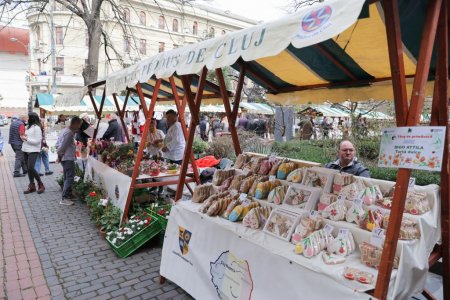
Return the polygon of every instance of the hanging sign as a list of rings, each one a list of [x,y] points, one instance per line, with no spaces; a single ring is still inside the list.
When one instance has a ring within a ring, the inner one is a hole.
[[[379,167],[405,168],[432,171],[440,171],[442,167],[442,160],[445,137],[445,127],[439,127],[427,126],[425,127],[408,127],[388,128],[384,129],[382,133],[378,164]]]

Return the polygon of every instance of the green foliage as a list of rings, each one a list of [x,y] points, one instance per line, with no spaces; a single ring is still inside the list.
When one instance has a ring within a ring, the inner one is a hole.
[[[121,210],[109,202],[108,204],[104,209],[103,213],[100,218],[100,224],[103,231],[109,232],[114,230],[118,230],[120,222]]]
[[[208,143],[204,141],[200,138],[194,138],[193,145],[193,152],[196,154],[200,154],[206,152],[208,148]]]
[[[74,182],[74,183],[72,187],[72,192],[74,196],[83,201],[86,201],[86,197],[94,188],[95,190],[95,184],[91,181],[89,181],[85,182],[81,180],[78,182]]]
[[[61,176],[57,177],[56,182],[57,180],[58,185],[62,188],[64,184],[64,178],[62,174]]]

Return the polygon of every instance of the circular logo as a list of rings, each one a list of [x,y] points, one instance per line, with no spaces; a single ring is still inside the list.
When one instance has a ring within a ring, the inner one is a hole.
[[[329,6],[324,6],[324,7],[314,10],[313,10],[304,17],[302,21],[302,29],[307,32],[312,32],[318,29],[324,25],[330,18],[332,14],[332,8]]]

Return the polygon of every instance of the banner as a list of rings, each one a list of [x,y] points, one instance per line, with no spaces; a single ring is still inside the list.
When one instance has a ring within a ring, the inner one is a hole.
[[[87,159],[87,162],[85,172],[85,176],[84,180],[90,180],[94,181],[102,188],[107,192],[107,196],[112,203],[121,210],[123,214],[131,183],[131,178],[99,161],[94,158],[89,156]]]
[[[383,130],[381,140],[378,164],[379,167],[384,167],[403,168],[432,171],[440,171],[442,167],[442,160],[444,145],[446,128],[429,126],[424,127],[418,126],[416,127],[407,127],[387,128]]]
[[[158,78],[166,78],[176,73],[180,75],[199,73],[205,65],[210,70],[232,65],[241,57],[245,62],[276,55],[287,48],[291,44],[297,48],[301,48],[316,44],[331,38],[342,32],[355,23],[360,13],[365,0],[329,0],[325,2],[300,8],[298,12],[279,20],[260,24],[219,37],[157,54],[130,67],[108,75],[106,79],[106,95],[123,90],[127,87],[135,86],[137,82],[146,82],[154,75]]]

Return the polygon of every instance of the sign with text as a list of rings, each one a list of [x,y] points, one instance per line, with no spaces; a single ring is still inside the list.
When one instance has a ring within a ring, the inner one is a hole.
[[[386,167],[403,168],[423,170],[434,171],[440,171],[442,167],[442,160],[445,137],[445,127],[438,127],[428,126],[426,127],[408,127],[388,128],[384,129],[382,133],[378,164],[379,167]]]

